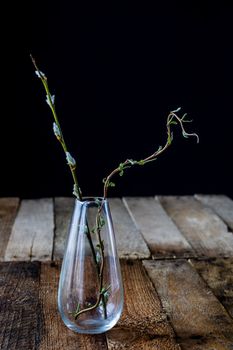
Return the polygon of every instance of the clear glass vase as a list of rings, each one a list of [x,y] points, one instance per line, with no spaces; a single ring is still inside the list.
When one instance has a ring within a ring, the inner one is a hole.
[[[68,328],[79,333],[95,334],[104,332],[110,329],[116,324],[120,317],[123,307],[123,289],[119,261],[117,253],[114,231],[108,201],[101,198],[89,198],[82,201],[76,200],[68,236],[61,270],[58,293],[58,307],[63,321]]]

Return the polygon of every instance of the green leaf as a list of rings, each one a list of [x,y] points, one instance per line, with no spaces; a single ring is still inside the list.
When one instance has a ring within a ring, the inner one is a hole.
[[[104,240],[101,240],[100,244],[98,243],[96,244],[96,248],[99,249],[105,250],[104,249]]]
[[[173,137],[173,133],[169,133],[168,136],[168,140],[167,141],[169,145],[172,143]]]
[[[103,295],[105,302],[105,304],[107,304],[109,297],[111,293],[110,292],[111,285],[107,286],[109,287],[103,287],[100,292],[101,295]]]
[[[79,312],[81,307],[80,303],[78,303],[76,308],[75,311],[71,312],[69,312],[70,315],[71,313],[74,318]]]
[[[99,207],[100,207],[102,202],[101,201],[97,196],[95,199],[96,206],[97,205]]]
[[[93,229],[92,227],[91,233],[95,234],[96,232],[96,227],[94,227]]]
[[[103,217],[101,215],[99,218],[99,224],[102,228],[105,224],[105,221]]]
[[[118,167],[119,172],[119,176],[123,176],[125,167],[124,163],[120,163]]]
[[[115,187],[115,183],[107,180],[107,178],[104,178],[103,181],[104,185],[105,183],[107,187]]]
[[[172,122],[171,120],[169,124],[172,125],[177,125],[178,123],[176,121],[172,120]]]
[[[120,169],[118,170],[124,170],[124,163],[120,163],[118,168]]]

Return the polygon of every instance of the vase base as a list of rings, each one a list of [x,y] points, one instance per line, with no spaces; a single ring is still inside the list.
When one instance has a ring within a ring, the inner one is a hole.
[[[99,334],[107,332],[109,330],[114,327],[118,320],[119,319],[115,319],[110,322],[109,321],[104,324],[100,326],[98,324],[98,326],[94,324],[96,322],[87,322],[85,325],[85,327],[81,327],[72,323],[68,321],[63,319],[63,321],[68,328],[73,331],[77,333],[84,334]]]

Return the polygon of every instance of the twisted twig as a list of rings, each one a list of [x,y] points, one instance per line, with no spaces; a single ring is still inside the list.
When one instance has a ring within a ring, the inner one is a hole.
[[[121,177],[124,173],[124,170],[130,168],[135,165],[139,165],[141,166],[153,161],[157,159],[157,157],[163,153],[171,144],[173,140],[173,135],[171,131],[171,125],[175,125],[179,124],[182,130],[182,134],[186,139],[190,136],[194,136],[197,138],[197,142],[199,142],[199,136],[195,133],[187,133],[184,127],[184,123],[191,122],[190,120],[185,120],[186,114],[181,117],[178,116],[177,113],[180,109],[179,107],[178,109],[170,112],[167,118],[166,129],[167,127],[167,138],[166,142],[164,146],[160,146],[155,152],[143,159],[137,160],[127,159],[116,168],[104,179],[104,183],[103,198],[106,199],[109,187],[113,187],[116,185],[111,180],[115,174],[119,174]]]

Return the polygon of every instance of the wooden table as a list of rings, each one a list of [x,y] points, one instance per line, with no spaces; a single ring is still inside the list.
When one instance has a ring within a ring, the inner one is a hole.
[[[31,200],[20,200],[16,198],[0,198],[0,349],[8,350],[15,349],[62,350],[87,349],[101,350],[114,349],[161,349],[214,350],[233,349],[233,201],[225,196],[205,196],[197,195],[193,197],[160,197],[109,199],[117,238],[125,292],[125,303],[123,315],[117,325],[110,331],[105,334],[94,336],[76,334],[66,328],[62,322],[57,310],[57,289],[61,260],[63,255],[65,238],[74,200],[70,198],[63,198]]]

